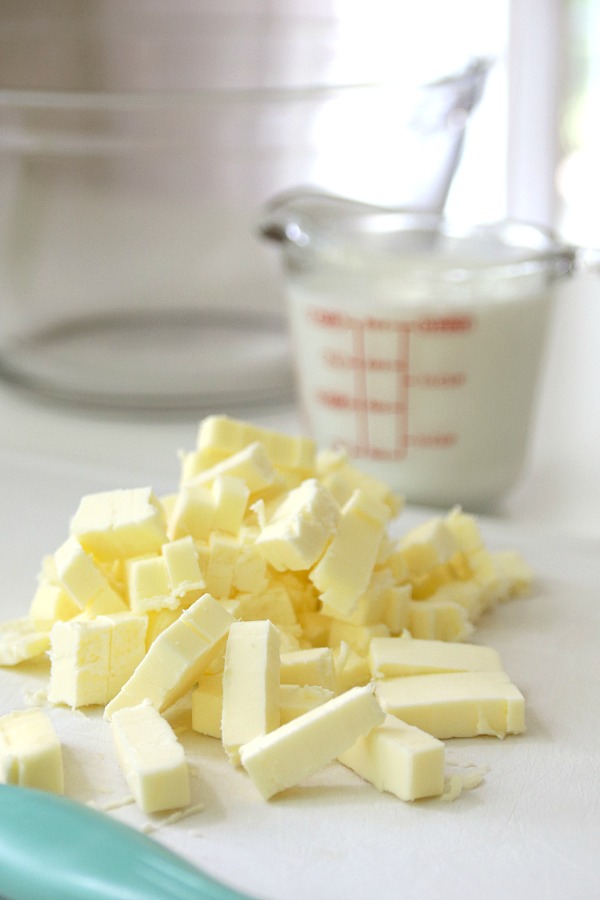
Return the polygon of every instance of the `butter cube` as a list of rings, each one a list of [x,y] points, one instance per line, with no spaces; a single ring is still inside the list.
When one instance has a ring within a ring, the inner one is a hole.
[[[144,812],[149,813],[187,806],[190,802],[189,774],[184,752],[168,722],[147,702],[137,706],[118,710],[113,714],[111,723],[113,736],[119,760],[127,782],[137,803]]]
[[[45,630],[39,630],[34,622],[30,618],[25,617],[0,623],[0,666],[13,666],[25,661],[39,656],[47,651],[50,644],[49,633]]]
[[[232,583],[232,588],[235,592],[260,594],[267,586],[266,562],[263,556],[259,553],[254,544],[243,539],[240,545],[233,572]]]
[[[433,736],[388,714],[383,724],[374,729],[368,734],[359,738],[353,746],[338,756],[338,760],[381,791],[389,792],[405,802],[441,795],[444,789],[444,774],[445,752],[444,744]]]
[[[91,705],[104,705],[112,699],[131,675],[145,654],[146,618],[127,612],[104,615],[91,620],[80,618],[54,624],[50,633],[51,649],[51,665],[48,698],[52,703],[63,703],[75,708]]]
[[[250,491],[243,479],[229,475],[220,475],[213,481],[212,492],[215,508],[215,512],[212,529],[223,531],[233,535],[237,535],[242,524],[249,499]]]
[[[206,673],[201,676],[196,687],[191,694],[192,714],[192,728],[199,733],[215,738],[222,739],[223,685],[223,677],[222,672],[211,674]]]
[[[227,642],[223,683],[222,738],[224,747],[232,763],[239,765],[239,747],[256,737],[268,733],[279,726],[279,686],[280,682],[279,635],[276,628],[268,621],[251,622],[237,622],[231,625]]]
[[[190,689],[224,647],[230,626],[236,620],[210,594],[204,594],[158,635],[131,676],[113,700],[106,706],[105,717],[109,720],[116,710],[124,707],[137,705],[146,699],[160,712],[165,709]]]
[[[454,507],[446,517],[446,523],[452,532],[462,552],[468,555],[480,549],[483,545],[483,541],[479,527],[474,517],[464,513],[460,507]]]
[[[127,612],[121,612],[100,617],[95,621],[108,622],[110,629],[110,640],[108,674],[108,690],[106,702],[114,697],[129,678],[146,653],[146,636],[148,621],[146,617]]]
[[[29,609],[29,617],[36,626],[42,630],[49,630],[53,622],[57,620],[67,620],[80,613],[80,608],[60,583],[52,583],[43,578],[39,582]]]
[[[252,494],[272,485],[275,480],[276,475],[263,446],[260,442],[254,442],[209,468],[198,473],[187,484],[193,486],[201,485],[210,488],[214,483],[216,479],[222,476],[231,476],[241,479]]]
[[[161,545],[167,540],[164,510],[150,487],[136,489],[107,491],[84,496],[71,522],[70,534],[76,537],[85,551],[101,561],[130,557],[159,552]]]
[[[266,799],[281,791],[294,786],[318,771],[353,745],[359,737],[368,733],[384,721],[385,715],[375,698],[371,686],[354,688],[320,705],[263,736],[255,738],[240,748],[241,763],[262,796]]]
[[[279,705],[280,723],[284,724],[306,713],[333,698],[335,692],[319,685],[305,685],[281,684],[279,690]]]
[[[336,679],[334,667],[332,650],[327,647],[302,649],[281,654],[280,671],[280,684],[286,684],[320,686],[332,691],[336,690]]]
[[[239,617],[247,621],[255,619],[270,619],[274,624],[283,628],[293,628],[297,625],[298,621],[293,604],[285,587],[281,584],[273,583],[259,593],[250,593],[238,594],[236,598],[239,605]]]
[[[131,610],[140,615],[154,610],[165,609],[176,609],[180,604],[179,599],[171,593],[171,587],[165,559],[159,556],[131,560],[128,565],[128,591]]]
[[[478,671],[420,675],[383,679],[375,683],[376,695],[383,708],[406,723],[414,725],[442,740],[454,737],[473,737],[479,735],[495,735],[501,738],[510,733],[516,734],[525,731],[525,705],[523,696],[506,673],[499,671]]]
[[[289,492],[268,523],[262,530],[256,541],[256,546],[274,568],[279,571],[288,570],[308,570],[317,562],[334,533],[340,516],[339,506],[329,491],[315,479],[306,479],[300,486]]]
[[[341,642],[345,642],[351,646],[359,655],[366,656],[371,641],[376,637],[386,637],[390,635],[389,627],[383,623],[371,625],[356,625],[349,623],[332,619],[330,625],[328,640],[329,646],[336,648]]]
[[[16,710],[0,718],[0,782],[49,791],[60,794],[64,793],[64,779],[62,750],[60,742],[51,720],[45,712],[37,707],[24,710]]]
[[[85,609],[92,615],[100,613],[124,611],[127,607],[124,601],[115,591],[104,573],[82,546],[76,537],[69,537],[54,554],[57,576],[63,586],[80,609]]]
[[[371,641],[368,657],[371,674],[376,678],[451,672],[502,671],[502,665],[498,652],[491,647],[466,643],[450,643],[443,641],[403,638],[398,637],[376,637]]]
[[[403,504],[402,498],[394,493],[387,483],[365,472],[349,462],[347,455],[343,452],[324,449],[317,454],[317,474],[322,483],[328,487],[338,502],[342,506],[348,501],[355,490],[360,489],[370,496],[375,498],[387,505],[392,516],[396,516],[401,511]]]
[[[315,442],[309,438],[286,435],[277,431],[257,426],[221,415],[205,417],[200,425],[197,443],[198,450],[217,450],[223,457],[229,456],[258,441],[262,444],[272,465],[279,468],[297,470],[308,476],[313,474],[315,462]]]
[[[164,560],[170,592],[183,606],[187,607],[205,591],[205,580],[201,571],[197,553],[194,542],[191,536],[187,536],[165,544],[162,549],[162,555]]]
[[[234,574],[238,557],[240,553],[240,545],[236,538],[228,534],[212,531],[209,537],[209,552],[207,564],[204,574],[207,592],[217,599],[225,599],[231,596]]]
[[[66,622],[55,622],[50,633],[51,648],[50,652],[51,664],[48,698],[51,703],[65,704],[74,708],[91,705],[105,704],[109,698],[109,669],[111,625],[107,617],[93,620],[72,619]]]
[[[460,546],[456,537],[446,520],[439,516],[432,518],[407,532],[400,540],[400,547],[411,571],[415,574],[421,574],[436,565],[448,563],[459,550]]]
[[[353,687],[367,684],[371,679],[371,673],[367,660],[356,652],[347,642],[341,641],[333,651],[333,657],[335,676],[336,692],[341,693]]]
[[[215,506],[213,494],[209,488],[203,485],[185,484],[179,492],[174,502],[169,520],[168,530],[170,539],[174,540],[190,535],[196,540],[206,540],[212,530],[215,513]]]
[[[394,584],[392,571],[385,568],[373,572],[367,589],[357,600],[352,612],[344,614],[334,607],[330,607],[326,602],[321,604],[322,613],[355,625],[367,625],[378,624],[385,621],[388,613],[389,591]]]
[[[469,619],[469,614],[466,607],[452,600],[431,598],[409,602],[408,629],[414,638],[448,641],[464,641],[472,635],[474,628]]]
[[[351,614],[361,594],[367,590],[373,571],[389,515],[389,508],[357,490],[343,508],[336,533],[323,555],[310,574],[310,578],[321,594],[323,603],[335,609],[342,614]]]

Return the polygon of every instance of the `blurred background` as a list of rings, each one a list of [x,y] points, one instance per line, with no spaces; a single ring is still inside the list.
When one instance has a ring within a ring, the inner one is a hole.
[[[259,245],[255,227],[262,205],[275,193],[304,182],[381,204],[410,205],[417,178],[404,159],[407,120],[436,136],[419,87],[468,71],[474,60],[486,67],[481,90],[445,113],[444,145],[436,144],[435,166],[452,170],[437,198],[447,217],[477,223],[511,217],[552,228],[564,241],[600,248],[597,106],[600,92],[600,0],[423,0],[418,4],[388,0],[185,0],[0,0],[0,361],[5,445],[101,461],[127,462],[125,436],[186,441],[203,411],[227,408],[276,426],[299,429],[289,374],[289,350],[281,324],[279,272],[275,255]],[[592,267],[565,286],[551,331],[534,432],[531,473],[509,499],[505,510],[526,520],[561,519],[578,531],[597,533],[600,432],[597,349],[600,332],[597,272]],[[63,325],[83,305],[101,337],[101,351],[80,326]],[[152,414],[144,420],[110,415],[138,404]],[[201,305],[207,313],[200,341],[192,315]],[[159,152],[171,162],[157,179],[155,164]],[[84,408],[99,378],[95,409]],[[172,411],[184,410],[187,420],[168,421]],[[122,399],[131,384],[133,403]],[[166,295],[171,319],[163,319]]]

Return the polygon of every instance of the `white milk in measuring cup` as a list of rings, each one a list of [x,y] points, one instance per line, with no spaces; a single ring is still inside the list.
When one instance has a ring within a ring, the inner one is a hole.
[[[312,256],[296,249],[287,270],[287,291],[291,327],[295,348],[299,398],[308,427],[321,446],[341,448],[361,467],[389,483],[411,502],[478,509],[489,507],[516,482],[524,462],[555,275],[568,270],[571,260],[566,250],[549,250],[538,229],[515,225],[482,228],[456,237],[439,223],[414,245],[403,231],[401,242],[391,241],[389,232],[363,243],[355,233],[332,252],[317,247]]]

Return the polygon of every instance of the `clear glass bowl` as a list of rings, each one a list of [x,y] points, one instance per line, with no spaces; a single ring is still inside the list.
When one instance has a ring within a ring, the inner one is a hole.
[[[438,209],[443,206],[459,156],[466,122],[481,93],[488,65],[477,61],[455,75],[416,91],[405,84],[353,81],[367,73],[350,69],[337,49],[337,36],[330,17],[286,3],[276,18],[249,3],[242,14],[239,5],[143,0],[59,0],[51,5],[24,0],[4,5],[0,35],[0,376],[54,399],[107,408],[193,410],[272,402],[291,396],[292,378],[281,278],[274,250],[259,238],[257,220],[265,200],[280,191],[303,184],[370,202]]]

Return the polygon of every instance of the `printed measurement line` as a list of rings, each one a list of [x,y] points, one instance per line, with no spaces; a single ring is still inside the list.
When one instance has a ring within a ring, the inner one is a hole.
[[[395,419],[395,442],[396,458],[400,458],[405,455],[408,449],[408,415],[410,352],[410,339],[409,326],[405,326],[397,329],[397,358],[398,364],[396,381],[397,403],[402,405],[402,410],[397,412]]]
[[[368,388],[367,383],[364,323],[359,320],[354,320],[352,329],[353,349],[354,358],[358,361],[354,371],[354,390],[356,401],[356,434],[358,442],[369,448],[369,425],[367,405],[368,401]]]

